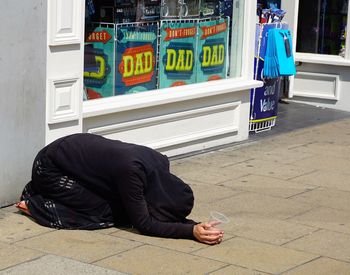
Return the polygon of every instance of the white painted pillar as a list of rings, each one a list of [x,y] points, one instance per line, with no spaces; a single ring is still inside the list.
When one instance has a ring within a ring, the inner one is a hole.
[[[65,135],[82,131],[82,119],[83,65],[84,43],[84,24],[85,0],[49,0],[48,5],[47,52],[46,99],[46,144],[60,137]]]

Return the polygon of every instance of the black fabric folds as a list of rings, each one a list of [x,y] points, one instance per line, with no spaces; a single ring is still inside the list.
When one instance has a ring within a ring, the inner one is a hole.
[[[169,172],[169,162],[167,157],[147,147],[104,138],[100,136],[89,134],[75,134],[57,140],[47,146],[40,151],[34,160],[31,180],[24,189],[21,198],[27,202],[29,210],[36,221],[45,226],[57,228],[76,229],[91,229],[104,228],[109,226],[130,224],[138,229],[143,234],[165,237],[178,238],[193,238],[193,221],[186,219],[193,207],[194,200],[191,188],[185,182]]]

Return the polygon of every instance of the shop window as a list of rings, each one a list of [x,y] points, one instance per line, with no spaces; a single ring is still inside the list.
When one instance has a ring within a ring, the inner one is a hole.
[[[240,76],[241,60],[243,16],[244,0],[86,0],[84,72],[84,90],[85,100],[102,98],[149,91],[171,87]]]
[[[345,53],[345,47],[348,6],[348,0],[299,0],[298,30],[297,31],[297,52],[298,52],[333,55],[339,55],[344,57]]]

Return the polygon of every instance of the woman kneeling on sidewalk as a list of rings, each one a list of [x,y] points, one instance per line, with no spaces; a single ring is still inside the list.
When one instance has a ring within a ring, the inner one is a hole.
[[[170,173],[168,158],[156,151],[147,147],[104,138],[100,136],[91,134],[74,134],[57,140],[43,148],[35,158],[32,171],[32,179],[25,187],[21,196],[21,201],[15,205],[25,213],[32,216],[40,225],[63,229],[96,229],[114,226],[133,226],[142,234],[160,237],[194,239],[207,244],[216,244],[221,242],[224,231],[213,228],[210,223],[197,223],[186,218],[192,210],[194,200],[191,188],[176,176]]]

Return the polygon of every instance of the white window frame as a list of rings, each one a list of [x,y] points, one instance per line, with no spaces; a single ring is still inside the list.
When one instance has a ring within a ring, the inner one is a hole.
[[[345,42],[345,57],[335,55],[321,54],[309,53],[295,52],[295,61],[300,62],[319,64],[329,65],[346,66],[350,66],[350,41],[349,28],[347,31],[347,36]],[[294,24],[294,41],[293,45],[296,50],[297,32],[298,26],[299,0],[296,0],[294,8],[294,18],[292,19],[295,23]],[[350,3],[348,3],[348,10],[347,23],[348,29],[350,26]],[[288,10],[288,12],[293,12],[291,11]]]

